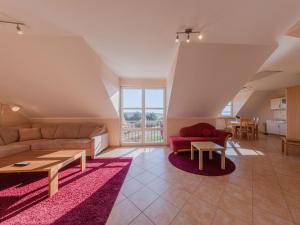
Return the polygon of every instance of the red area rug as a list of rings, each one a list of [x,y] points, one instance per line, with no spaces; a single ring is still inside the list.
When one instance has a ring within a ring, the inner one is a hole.
[[[235,165],[230,159],[226,158],[226,167],[224,171],[223,169],[222,171],[220,161],[221,163],[221,158],[220,154],[213,152],[213,159],[209,161],[209,156],[208,152],[204,152],[203,157],[204,155],[204,166],[203,170],[199,170],[199,156],[198,151],[195,151],[195,159],[191,161],[191,157],[190,152],[181,152],[176,155],[172,152],[169,156],[169,161],[176,167],[187,172],[188,172],[201,175],[210,176],[220,176],[232,173],[235,169]]]
[[[59,172],[59,191],[52,197],[48,199],[48,178],[46,173],[0,174],[0,225],[10,224],[35,225],[43,225],[50,224],[54,225],[63,224],[74,225],[78,224],[93,225],[105,224],[125,178],[132,160],[131,158],[102,158],[87,161],[87,167],[85,171],[81,173],[79,162],[75,162],[63,170]]]

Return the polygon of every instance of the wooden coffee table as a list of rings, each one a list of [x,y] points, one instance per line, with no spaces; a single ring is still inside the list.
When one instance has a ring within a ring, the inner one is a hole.
[[[194,150],[198,150],[199,152],[199,170],[203,170],[203,152],[205,151],[209,151],[209,158],[210,160],[213,159],[213,151],[221,151],[221,169],[224,170],[225,170],[225,148],[219,145],[212,142],[191,142],[191,159],[194,160]]]
[[[26,151],[16,154],[0,158],[0,173],[10,173],[33,172],[48,172],[48,177],[49,181],[48,188],[48,192],[50,197],[54,195],[58,190],[58,170],[64,167],[70,163],[80,158],[81,160],[81,172],[85,169],[86,165],[86,161],[85,150],[54,150],[50,151],[42,150],[38,150],[34,151]],[[31,164],[22,167],[14,166],[15,163],[24,161]]]

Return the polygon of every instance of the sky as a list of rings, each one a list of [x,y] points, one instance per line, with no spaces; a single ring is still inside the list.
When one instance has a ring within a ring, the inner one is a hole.
[[[123,108],[142,108],[142,89],[128,88],[124,88],[122,93],[123,97]],[[164,89],[145,89],[145,108],[163,108],[164,106]]]

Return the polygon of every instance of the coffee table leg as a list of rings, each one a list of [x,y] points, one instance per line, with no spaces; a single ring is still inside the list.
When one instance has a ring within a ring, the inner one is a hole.
[[[191,147],[191,160],[194,160],[194,148],[192,144]]]
[[[212,160],[213,158],[213,152],[211,151],[209,151],[209,159]]]
[[[221,169],[224,170],[225,170],[225,150],[222,150],[221,153]]]
[[[203,153],[200,149],[199,152],[199,170],[203,170]]]
[[[81,156],[81,162],[80,160],[81,166],[81,171],[84,171],[86,168],[86,159],[85,152],[83,152]]]
[[[58,169],[54,167],[55,168],[50,168],[52,169],[48,171],[48,181],[49,179],[48,189],[49,197],[52,197],[58,190]]]

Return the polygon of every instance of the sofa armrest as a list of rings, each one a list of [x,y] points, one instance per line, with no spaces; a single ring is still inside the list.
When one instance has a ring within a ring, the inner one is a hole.
[[[223,147],[225,147],[226,149],[227,145],[227,141],[231,136],[232,138],[232,133],[221,130],[216,130],[217,134],[217,138],[218,137],[224,141],[223,143]]]
[[[90,138],[91,140],[91,144],[92,158],[96,158],[94,157],[99,154],[102,151],[108,147],[108,133],[101,133],[103,134],[96,135]]]

